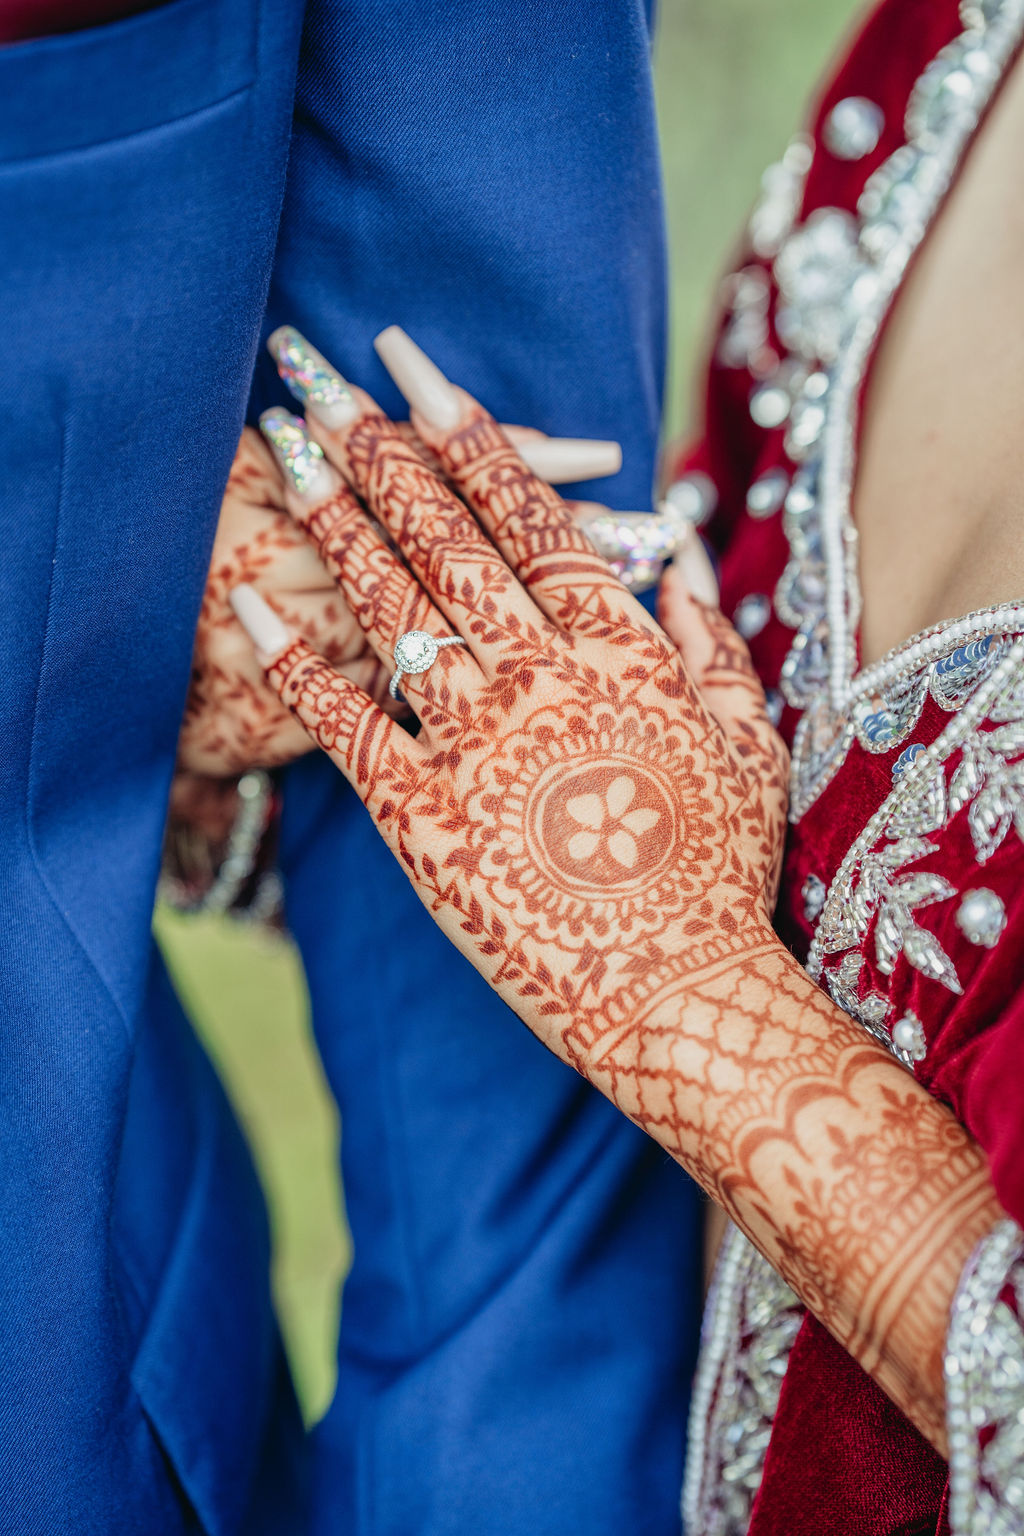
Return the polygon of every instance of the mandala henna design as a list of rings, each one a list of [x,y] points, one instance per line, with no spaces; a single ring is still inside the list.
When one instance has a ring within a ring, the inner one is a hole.
[[[726,801],[697,776],[677,777],[679,739],[673,739],[664,714],[633,709],[589,715],[544,707],[525,722],[511,754],[486,760],[474,772],[476,788],[465,800],[467,855],[477,860],[480,879],[495,905],[514,912],[538,943],[560,938],[567,951],[578,953],[607,939],[616,930],[633,938],[661,934],[684,902],[706,894],[722,870],[711,813],[728,814]]]

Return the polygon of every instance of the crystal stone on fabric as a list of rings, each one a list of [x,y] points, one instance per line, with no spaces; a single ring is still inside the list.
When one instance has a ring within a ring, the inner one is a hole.
[[[427,671],[437,659],[439,648],[436,640],[428,633],[414,630],[403,634],[395,645],[394,658],[398,670],[414,675]]]
[[[884,125],[884,113],[876,103],[864,97],[846,97],[836,104],[825,121],[823,135],[826,146],[837,158],[853,161],[868,155],[877,147]]]

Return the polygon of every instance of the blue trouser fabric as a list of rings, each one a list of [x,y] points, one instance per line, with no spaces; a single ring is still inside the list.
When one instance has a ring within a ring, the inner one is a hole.
[[[669,1536],[677,1530],[685,1413],[698,1310],[696,1195],[680,1170],[572,1072],[544,1051],[437,931],[359,805],[327,763],[309,760],[293,770],[287,789],[284,851],[289,920],[304,955],[320,1049],[342,1113],[344,1186],[356,1257],[344,1296],[338,1396],[315,1436],[314,1531],[399,1536],[493,1535]],[[290,171],[266,326],[294,323],[389,410],[406,411],[371,350],[375,331],[397,321],[500,418],[563,433],[620,438],[626,453],[622,475],[583,491],[620,507],[649,507],[661,401],[665,294],[660,185],[650,78],[648,16],[637,0],[422,1],[413,9],[380,3],[340,6],[314,0],[308,5]],[[284,398],[266,360],[258,366],[256,404]]]
[[[361,810],[326,763],[307,759],[289,775],[284,845],[290,916],[307,965],[321,1049],[344,1116],[344,1173],[357,1259],[346,1293],[338,1398],[313,1441],[313,1512],[303,1506],[303,1446],[268,1299],[265,1220],[238,1131],[150,948],[149,923],[166,799],[196,617],[217,511],[243,412],[272,275],[268,324],[290,319],[393,406],[368,344],[377,327],[397,319],[501,415],[562,431],[623,438],[628,468],[602,490],[616,506],[647,505],[660,399],[664,282],[645,9],[637,0],[448,0],[401,7],[375,0],[309,4],[296,94],[301,0],[174,0],[129,21],[0,50],[0,249],[7,366],[0,371],[0,1029],[0,1530],[6,1533],[247,1533],[664,1532],[674,1531],[696,1295],[694,1198],[680,1171],[531,1039],[435,932]],[[280,396],[263,361],[253,403]]]

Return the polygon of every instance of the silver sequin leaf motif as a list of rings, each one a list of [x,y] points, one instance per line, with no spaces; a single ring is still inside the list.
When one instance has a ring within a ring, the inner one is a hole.
[[[961,760],[952,778],[949,794],[950,816],[968,804],[968,823],[979,863],[986,863],[1000,847],[1012,824],[1019,839],[1024,840],[1024,685],[1018,683],[990,713],[997,723],[992,730],[973,732],[964,743]]]
[[[873,917],[876,921],[874,943],[878,968],[883,974],[890,975],[901,952],[913,968],[958,994],[962,991],[955,968],[934,935],[918,925],[914,916],[917,909],[950,898],[957,889],[941,875],[926,871],[898,872],[936,850],[936,846],[920,836],[904,836],[863,857],[856,886],[818,933],[822,949],[827,953],[859,947],[866,939]]]

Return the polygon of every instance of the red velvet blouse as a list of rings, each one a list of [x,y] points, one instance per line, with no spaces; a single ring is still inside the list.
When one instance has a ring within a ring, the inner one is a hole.
[[[678,465],[684,492],[714,511],[705,531],[719,558],[723,607],[744,634],[794,752],[792,819],[779,912],[780,930],[815,978],[969,1128],[987,1154],[1006,1213],[1024,1224],[1024,645],[1024,602],[1003,605],[926,632],[865,671],[858,660],[856,544],[850,514],[860,407],[877,339],[900,283],[1024,37],[1024,6],[1015,0],[886,0],[872,14],[823,94],[810,129],[768,175],[750,226],[747,254],[725,284],[725,308],[710,364],[704,438]],[[704,1492],[690,1485],[690,1536],[750,1531],[752,1536],[876,1536],[948,1531],[947,1466],[820,1326],[796,1308],[791,1294],[762,1274],[762,1320],[750,1295],[739,1297],[734,1272],[732,1301],[719,1294],[717,1356],[698,1378],[691,1459],[703,1463]],[[733,1491],[717,1496],[710,1484],[725,1476]]]

